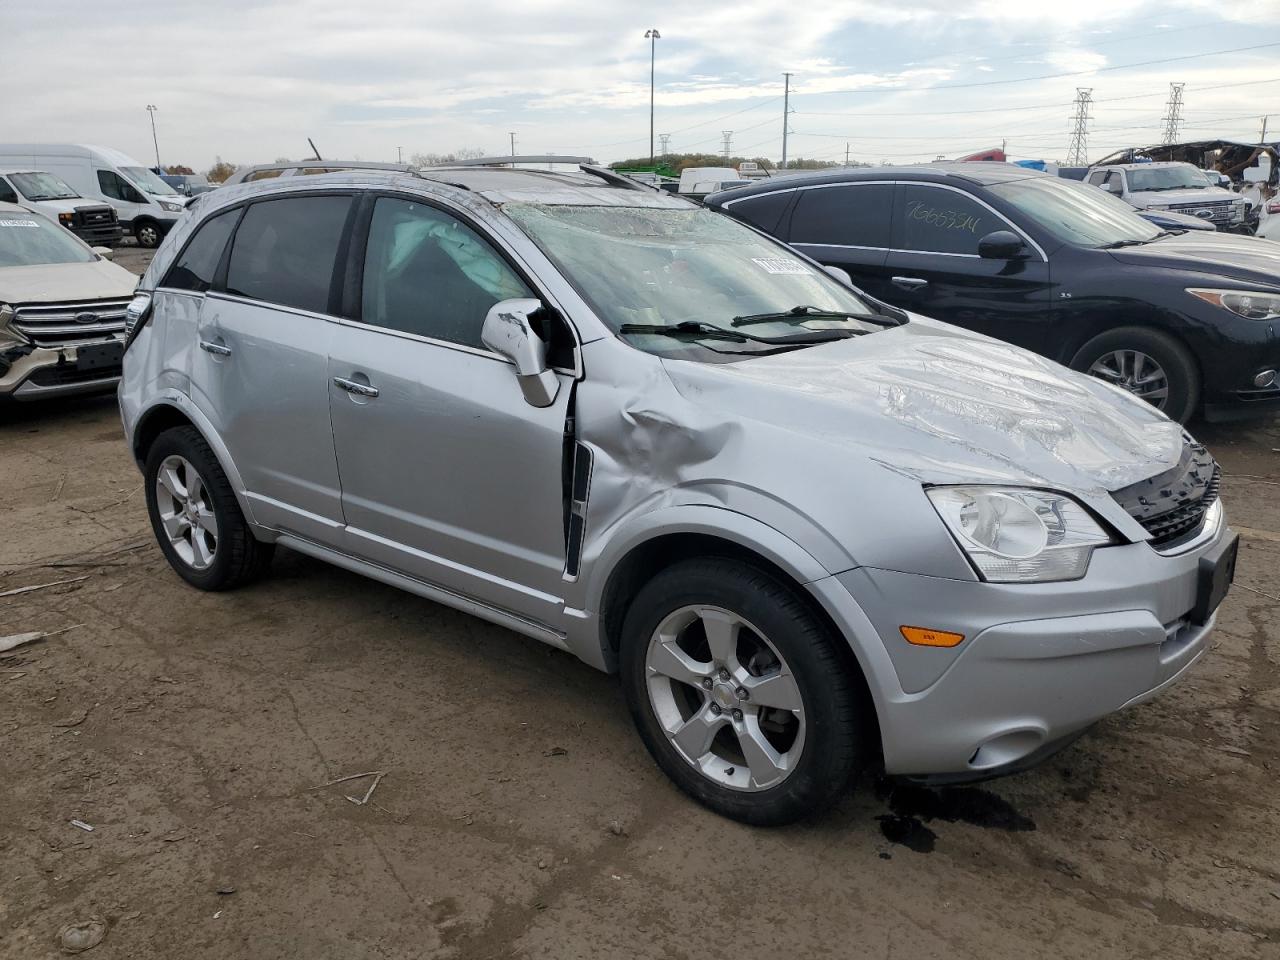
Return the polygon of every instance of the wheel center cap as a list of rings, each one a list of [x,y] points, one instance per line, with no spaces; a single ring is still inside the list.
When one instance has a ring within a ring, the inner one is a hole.
[[[711,694],[711,699],[723,710],[728,710],[738,705],[738,698],[733,687],[729,684],[721,682],[716,684],[712,689]]]

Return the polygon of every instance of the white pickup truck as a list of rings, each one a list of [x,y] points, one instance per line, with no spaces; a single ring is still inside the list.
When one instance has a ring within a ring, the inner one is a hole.
[[[1172,212],[1189,215],[1212,222],[1219,231],[1230,230],[1245,224],[1247,205],[1243,198],[1231,191],[1211,184],[1202,171],[1192,164],[1180,162],[1146,162],[1093,167],[1085,181],[1096,185],[1140,210]]]

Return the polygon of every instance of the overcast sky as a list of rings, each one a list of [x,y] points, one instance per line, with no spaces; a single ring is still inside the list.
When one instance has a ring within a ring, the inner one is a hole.
[[[1095,104],[1089,146],[1092,160],[1117,147],[1160,141],[1170,81],[1186,82],[1184,139],[1222,136],[1256,140],[1262,114],[1273,112],[1270,139],[1280,138],[1280,0],[843,0],[698,2],[646,7],[633,1],[471,0],[459,4],[413,0],[202,1],[0,0],[0,37],[4,37],[0,125],[5,141],[97,142],[155,162],[146,104],[155,104],[160,160],[206,169],[217,156],[238,164],[304,157],[310,135],[326,157],[395,160],[397,155],[474,147],[506,154],[514,130],[519,153],[584,153],[606,161],[648,153],[649,27],[657,27],[657,132],[669,132],[672,151],[719,150],[722,131],[733,130],[733,152],[778,158],[782,143],[782,72],[794,72],[789,155],[844,159],[897,162],[958,155],[1009,141],[1011,154],[1058,159],[1066,153],[1072,100],[1078,86],[1092,87]]]

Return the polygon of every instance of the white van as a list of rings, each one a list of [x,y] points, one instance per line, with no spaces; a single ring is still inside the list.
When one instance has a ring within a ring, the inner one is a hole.
[[[0,144],[0,166],[12,168],[20,167],[45,171],[66,182],[84,197],[104,202],[115,208],[120,224],[144,246],[155,247],[181,216],[187,201],[143,164],[116,150],[88,145],[66,144]]]

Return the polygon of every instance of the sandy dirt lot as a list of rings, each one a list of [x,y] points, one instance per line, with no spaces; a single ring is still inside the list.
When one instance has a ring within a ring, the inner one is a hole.
[[[1237,586],[1222,609],[1214,648],[1187,679],[1159,700],[1109,720],[1038,770],[976,787],[930,790],[868,776],[834,811],[817,822],[765,832],[720,819],[684,799],[652,765],[630,726],[617,681],[548,648],[480,621],[282,550],[268,579],[231,595],[199,594],[167,568],[147,526],[139,475],[125,449],[113,397],[0,410],[0,634],[65,630],[0,658],[0,958],[57,957],[62,926],[98,917],[107,929],[92,958],[601,958],[811,957],[942,958],[1280,958],[1280,421],[1226,427],[1194,426],[1224,464],[1227,511],[1243,537]],[[367,771],[386,771],[368,804],[356,805],[372,781],[326,782]],[[56,581],[63,584],[7,597],[4,591]],[[119,259],[137,269],[137,251]]]

